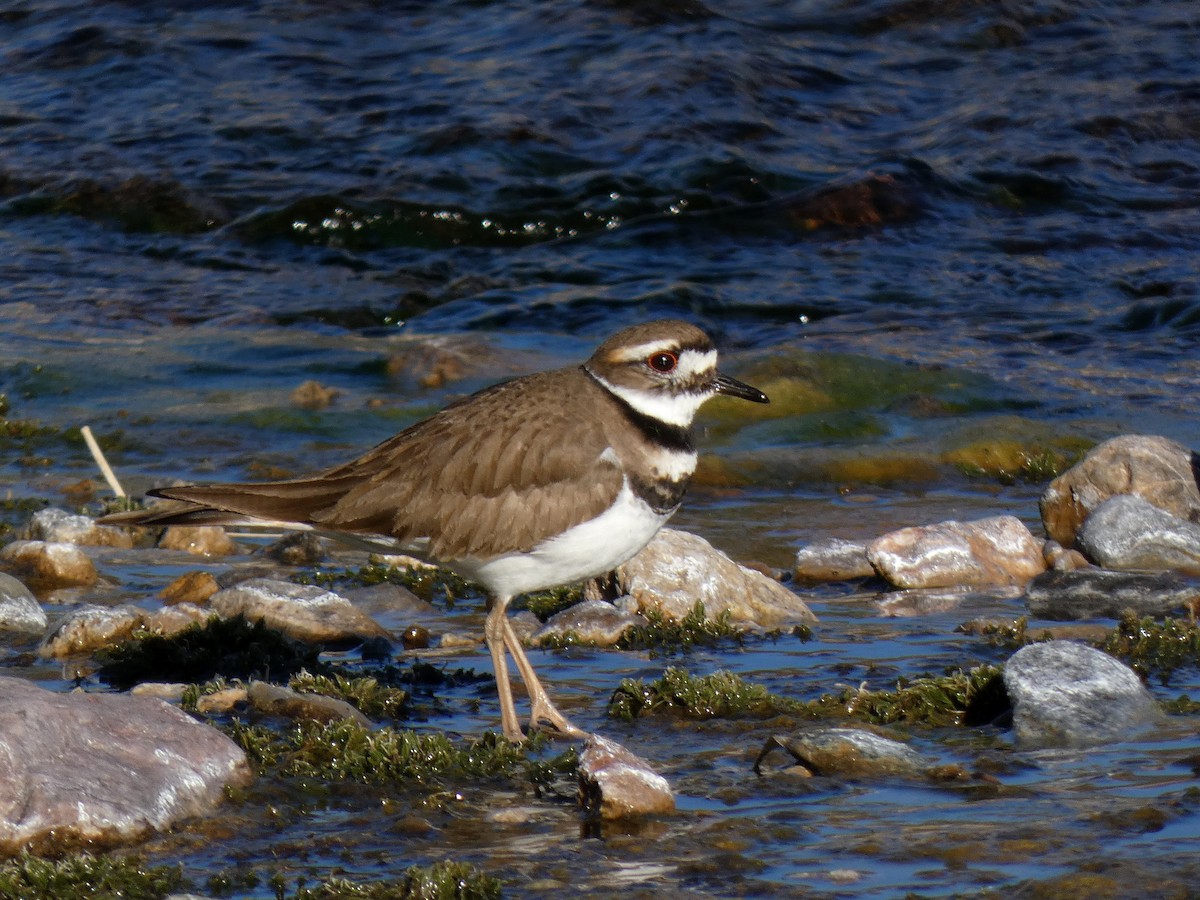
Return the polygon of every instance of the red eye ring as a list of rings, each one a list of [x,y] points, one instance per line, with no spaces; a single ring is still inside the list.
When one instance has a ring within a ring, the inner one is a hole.
[[[663,373],[668,373],[675,369],[678,363],[678,356],[673,353],[665,351],[661,351],[653,354],[646,361],[648,366],[658,372]]]

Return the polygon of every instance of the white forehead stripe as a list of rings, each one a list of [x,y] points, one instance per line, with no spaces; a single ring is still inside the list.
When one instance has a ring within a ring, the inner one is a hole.
[[[642,361],[657,353],[672,353],[678,356],[679,364],[675,371],[685,377],[696,373],[715,370],[717,365],[717,350],[700,351],[692,349],[678,350],[674,344],[657,341],[623,348],[619,358],[624,361]]]
[[[694,350],[686,349],[679,354],[677,368],[673,371],[683,380],[699,374],[715,373],[717,366],[717,350],[711,350],[702,352]]]

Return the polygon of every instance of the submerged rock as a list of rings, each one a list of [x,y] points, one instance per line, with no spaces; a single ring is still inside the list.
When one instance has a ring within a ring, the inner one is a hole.
[[[697,602],[703,603],[706,616],[713,619],[728,611],[732,624],[765,627],[816,621],[816,617],[796,594],[760,572],[738,565],[702,538],[685,532],[663,528],[645,548],[606,578],[594,580],[584,589],[588,599],[611,599],[626,594],[634,598],[641,613],[657,610],[666,618],[678,621],[688,617]]]
[[[134,547],[133,537],[126,531],[116,527],[99,525],[90,517],[71,513],[60,508],[51,507],[38,511],[32,516],[27,529],[29,539],[80,545],[114,547],[126,549]]]
[[[1068,548],[1074,544],[1077,531],[1090,514],[1110,497],[1125,494],[1137,495],[1159,508],[1188,521],[1200,521],[1200,490],[1197,485],[1192,452],[1181,444],[1161,436],[1123,435],[1111,439],[1097,446],[1080,462],[1051,482],[1039,502],[1046,534]]]
[[[221,526],[170,526],[163,533],[157,545],[162,549],[181,550],[198,556],[223,556],[236,553],[238,549],[236,544]]]
[[[48,624],[46,614],[27,586],[17,579],[4,573],[0,573],[0,631],[43,634]]]
[[[1094,509],[1077,533],[1078,546],[1094,562],[1109,569],[1152,570],[1175,569],[1200,572],[1200,526],[1161,509],[1137,495],[1125,494],[1112,497]]]
[[[1027,585],[1025,599],[1031,615],[1037,618],[1065,621],[1101,617],[1116,618],[1126,611],[1132,610],[1141,616],[1158,616],[1196,609],[1200,601],[1200,581],[1176,573],[1148,573],[1120,572],[1091,567],[1068,571],[1049,571],[1037,577]]]
[[[1023,584],[1046,569],[1041,545],[1020,520],[1012,516],[997,516],[971,522],[948,521],[932,525],[900,529],[881,536],[869,545],[867,555],[877,572],[890,583],[901,588],[926,588]]]
[[[866,777],[911,776],[919,774],[929,764],[922,756],[904,744],[866,729],[854,727],[813,725],[799,730],[790,735],[777,735],[768,739],[754,764],[755,774],[762,774],[762,761],[776,748],[783,748],[806,770],[807,774],[853,778]]]
[[[165,830],[180,820],[209,813],[221,802],[226,786],[248,783],[251,776],[245,754],[227,736],[157,699],[119,694],[54,693],[17,678],[0,677],[0,844],[0,850],[11,855],[26,847],[38,853],[57,853],[75,846],[109,846],[142,840],[152,832]]]
[[[367,728],[372,727],[372,721],[350,703],[340,699],[313,693],[304,693],[256,679],[250,683],[246,690],[246,697],[258,713],[265,715],[279,716],[295,720],[313,720],[324,723],[349,719]]]
[[[635,612],[622,609],[612,603],[602,600],[584,600],[552,616],[530,636],[529,641],[533,646],[572,635],[582,643],[602,647],[614,646],[629,628],[649,625],[648,620]]]
[[[221,588],[213,575],[207,571],[197,570],[181,575],[164,588],[159,595],[164,602],[170,604],[190,603],[200,605],[205,603]]]
[[[225,619],[240,615],[252,622],[263,620],[267,626],[307,643],[349,643],[375,638],[390,638],[388,632],[371,618],[358,610],[344,597],[322,588],[263,578],[254,578],[215,593],[209,600],[209,608]]]
[[[60,542],[30,541],[15,541],[0,550],[0,559],[9,569],[22,575],[34,589],[41,591],[64,587],[88,586],[96,582],[98,574],[90,558],[74,544]]]
[[[860,542],[854,542],[835,538],[812,543],[798,549],[792,573],[797,580],[814,582],[827,581],[842,581],[875,576],[876,572],[867,555],[867,544]]]
[[[578,770],[580,803],[588,813],[604,819],[618,819],[669,813],[675,810],[674,796],[666,779],[654,772],[646,761],[615,742],[597,735],[589,735],[579,761]]]
[[[1026,646],[1017,651],[1004,666],[1004,684],[1013,706],[1013,725],[1017,740],[1023,745],[1036,747],[1091,746],[1129,738],[1162,718],[1158,706],[1133,670],[1109,655],[1086,645],[1069,641],[1056,640]]]

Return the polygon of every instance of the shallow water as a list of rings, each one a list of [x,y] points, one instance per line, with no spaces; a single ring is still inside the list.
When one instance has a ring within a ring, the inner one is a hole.
[[[729,405],[706,416],[699,437],[710,461],[676,521],[739,557],[786,568],[798,543],[829,536],[865,538],[897,526],[1012,512],[1037,530],[1041,478],[969,473],[953,454],[978,440],[1007,441],[1034,456],[1057,440],[1094,441],[1125,432],[1159,433],[1197,447],[1200,97],[1196,15],[1191,2],[926,3],[919,0],[800,3],[452,2],[435,5],[304,2],[144,3],[28,0],[0,12],[0,385],[12,418],[46,426],[35,436],[1,435],[0,487],[11,496],[72,505],[104,490],[74,428],[90,423],[131,490],[169,479],[272,477],[336,463],[458,396],[506,376],[581,360],[603,336],[631,320],[678,314],[711,329],[731,370],[752,380],[789,373],[771,420]],[[883,618],[870,603],[820,594],[816,638],[707,650],[669,661],[615,653],[539,653],[537,664],[573,713],[652,759],[679,787],[682,814],[636,835],[582,835],[572,807],[518,795],[530,823],[488,826],[495,793],[440,813],[425,836],[391,829],[397,813],[371,793],[297,798],[277,825],[264,825],[253,802],[230,810],[225,839],[190,831],[152,845],[156,860],[181,860],[197,879],[238,862],[380,878],[414,862],[454,855],[502,873],[513,896],[572,888],[602,896],[621,883],[636,893],[872,895],[968,893],[1088,870],[1153,893],[1192,876],[1184,851],[1196,835],[1186,734],[1048,761],[1012,751],[1005,733],[956,736],[965,763],[984,752],[1003,759],[1000,781],[1021,794],[986,798],[927,785],[794,783],[748,770],[769,729],[604,722],[602,701],[623,676],[655,677],[671,662],[701,673],[726,666],[796,697],[1004,657],[953,630],[977,608],[911,619]],[[475,734],[496,726],[487,692],[475,711],[464,695],[434,727]],[[112,565],[125,590],[146,599],[176,573]],[[289,395],[308,378],[343,392],[327,410],[297,409]],[[1173,810],[1154,830],[1122,826],[1111,812],[1142,804]],[[971,601],[989,614],[1016,617],[1018,601]],[[1197,690],[1195,673],[1182,672],[1160,696]],[[946,736],[915,736],[922,752],[948,754]],[[517,876],[504,861],[529,859],[538,850],[534,873]],[[462,606],[449,613],[470,629],[479,611]],[[487,671],[482,652],[462,663]]]

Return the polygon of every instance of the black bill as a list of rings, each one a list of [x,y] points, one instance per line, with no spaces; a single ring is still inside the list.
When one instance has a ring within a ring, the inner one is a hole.
[[[718,374],[716,378],[716,389],[718,393],[758,403],[769,403],[769,398],[761,391],[744,383],[723,374]]]

